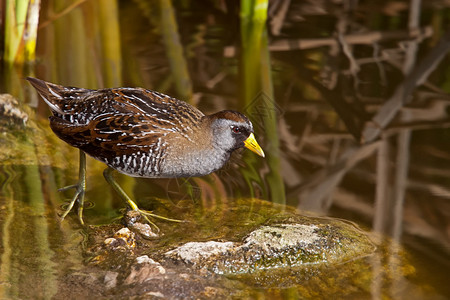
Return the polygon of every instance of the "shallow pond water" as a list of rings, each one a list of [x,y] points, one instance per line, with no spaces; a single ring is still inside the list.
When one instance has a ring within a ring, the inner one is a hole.
[[[201,178],[149,180],[117,175],[119,183],[145,208],[172,218],[192,218],[202,229],[200,238],[222,238],[224,231],[233,229],[233,222],[226,212],[238,210],[242,199],[255,198],[296,208],[298,213],[335,217],[355,222],[374,235],[379,251],[360,265],[359,282],[351,281],[352,276],[338,278],[336,269],[307,269],[292,272],[288,277],[296,280],[258,282],[258,278],[240,278],[233,288],[242,289],[242,296],[276,299],[346,297],[405,299],[444,299],[450,297],[447,273],[450,267],[449,200],[450,157],[448,51],[450,47],[447,29],[450,7],[441,1],[405,2],[390,1],[336,2],[272,1],[267,24],[245,16],[237,3],[214,1],[162,1],[81,1],[75,5],[70,1],[42,1],[36,61],[25,66],[2,65],[0,92],[10,94],[18,100],[17,111],[7,114],[3,103],[0,109],[0,208],[1,243],[0,290],[2,298],[44,298],[59,297],[78,287],[72,274],[86,274],[86,248],[88,232],[79,225],[76,213],[70,213],[63,223],[58,220],[74,191],[57,192],[58,188],[75,183],[78,176],[78,152],[58,139],[48,127],[49,108],[23,78],[30,76],[65,85],[92,88],[137,86],[159,91],[189,102],[207,113],[225,109],[240,110],[249,116],[255,126],[255,135],[268,157],[262,159],[249,151],[239,151],[222,170]],[[88,188],[86,197],[85,222],[91,225],[110,224],[119,218],[124,204],[107,185],[102,176],[104,165],[88,157]],[[235,224],[264,223],[271,211],[250,201],[248,214]],[[175,223],[160,228],[182,235]]]

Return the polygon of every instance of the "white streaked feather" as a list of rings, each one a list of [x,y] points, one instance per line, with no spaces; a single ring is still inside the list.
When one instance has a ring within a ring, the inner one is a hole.
[[[50,108],[51,110],[57,112],[58,114],[65,115],[63,111],[62,112],[61,108],[51,102],[41,94],[40,94],[42,98],[47,104]]]
[[[54,91],[51,87],[47,85],[47,87],[50,93],[59,99],[60,99],[64,98],[59,94]]]

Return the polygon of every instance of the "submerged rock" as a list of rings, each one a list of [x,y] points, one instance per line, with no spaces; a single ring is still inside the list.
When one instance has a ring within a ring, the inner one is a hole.
[[[129,228],[138,234],[147,239],[157,238],[158,237],[158,233],[156,233],[148,223],[142,223],[143,221],[146,222],[145,221],[140,212],[133,210],[128,210],[124,216],[123,221],[124,224]]]
[[[159,263],[150,258],[146,255],[144,255],[136,258],[136,263],[131,267],[131,271],[124,281],[124,284],[128,285],[133,284],[141,284],[145,282],[150,280],[156,276],[165,274],[166,272],[165,268]]]
[[[22,110],[17,99],[15,99],[12,95],[6,94],[0,94],[0,126],[11,125],[15,124],[18,125],[23,125],[25,126],[28,119],[28,114]]]
[[[256,287],[266,289],[298,286],[303,289],[303,294],[323,293],[323,281],[331,280],[348,281],[354,280],[356,285],[362,285],[357,281],[371,269],[364,258],[373,253],[375,248],[365,233],[352,223],[330,218],[318,218],[301,216],[285,209],[262,224],[249,224],[245,226],[226,227],[222,226],[216,231],[225,233],[208,239],[207,234],[216,233],[209,228],[193,223],[199,230],[185,230],[189,225],[185,223],[185,228],[173,226],[169,227],[180,231],[162,229],[163,234],[157,239],[150,240],[139,234],[135,234],[123,228],[119,230],[109,226],[92,227],[91,235],[99,242],[104,228],[106,235],[118,240],[125,239],[118,247],[107,246],[104,242],[91,248],[91,255],[96,255],[90,266],[101,267],[104,275],[99,277],[98,283],[105,285],[106,295],[125,297],[136,296],[170,298],[213,298],[218,299],[241,298],[254,298],[248,292]],[[262,201],[252,200],[254,206],[237,206],[241,212],[247,208],[254,209],[255,204],[267,205],[268,213],[273,205]],[[176,242],[177,238],[183,238],[185,242]],[[125,241],[134,241],[126,244],[134,247],[125,246]],[[349,287],[354,283],[347,282]]]
[[[136,246],[135,238],[135,234],[127,228],[122,228],[116,232],[113,237],[105,239],[104,244],[108,247],[115,251],[119,250],[123,251],[127,250],[131,250],[135,248]]]
[[[0,94],[0,161],[2,165],[7,164],[30,164],[35,163],[34,145],[28,135],[30,132],[29,122],[27,122],[29,118],[28,114],[15,98],[11,95],[7,94]],[[28,155],[27,151],[33,153],[32,155]]]
[[[199,242],[190,242],[165,253],[166,257],[200,268],[205,268],[218,274],[235,274],[250,273],[265,270],[296,267],[306,264],[341,263],[372,253],[374,249],[373,245],[365,235],[349,224],[336,222],[333,226],[329,224],[277,224],[262,226],[251,232],[247,236],[242,242],[219,242],[215,241]]]
[[[225,242],[210,241],[206,242],[190,242],[183,245],[177,248],[166,253],[166,257],[171,257],[175,259],[179,259],[186,263],[194,265],[204,265],[205,261],[206,261],[215,257],[225,255],[236,248],[235,243],[231,242]]]
[[[388,261],[384,247],[375,248],[367,234],[352,223],[338,219],[302,216],[291,208],[255,199],[227,199],[226,205],[221,205],[205,207],[188,200],[177,203],[177,207],[164,211],[157,206],[153,206],[155,214],[171,216],[184,220],[183,224],[168,222],[157,222],[161,230],[159,238],[149,239],[141,234],[116,234],[123,229],[122,223],[87,227],[84,256],[89,259],[84,268],[68,273],[56,298],[63,298],[66,294],[73,298],[84,298],[87,292],[90,298],[95,297],[113,299],[143,298],[184,299],[224,299],[287,298],[326,299],[349,298],[354,299],[371,298],[373,283],[378,278],[399,276],[394,272],[401,272],[401,276],[414,276],[414,271],[400,253],[395,270],[382,265]],[[113,248],[104,244],[105,238],[111,238],[135,242]],[[75,281],[77,289],[72,288]],[[391,256],[389,266],[393,263]]]

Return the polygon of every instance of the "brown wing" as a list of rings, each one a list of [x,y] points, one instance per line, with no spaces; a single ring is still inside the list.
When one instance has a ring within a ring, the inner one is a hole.
[[[204,114],[187,103],[160,93],[140,88],[125,88],[90,90],[59,86],[36,79],[28,78],[52,109],[53,115],[50,119],[52,130],[63,140],[73,146],[81,149],[92,156],[104,161],[111,158],[123,155],[127,155],[141,151],[153,152],[162,147],[170,146],[171,142],[181,139],[190,140],[191,133],[195,130]]]
[[[148,152],[156,147],[162,147],[161,139],[165,139],[170,135],[180,135],[175,131],[163,127],[156,123],[156,124],[144,116],[134,115],[116,115],[106,114],[96,118],[87,124],[74,124],[57,117],[51,117],[51,128],[60,138],[69,144],[82,150],[92,156],[101,160],[110,159],[118,156],[127,155],[138,152]]]
[[[196,108],[183,101],[179,100],[157,92],[141,89],[132,89],[120,88],[110,90],[113,96],[111,101],[114,102],[113,106],[115,110],[121,109],[125,111],[145,117],[143,121],[159,125],[167,129],[171,128],[180,132],[188,132],[195,128],[204,114]]]

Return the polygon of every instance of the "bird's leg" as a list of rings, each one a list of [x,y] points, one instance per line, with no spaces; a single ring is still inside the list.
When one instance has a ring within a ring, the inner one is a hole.
[[[60,216],[62,221],[72,209],[76,201],[78,201],[78,216],[81,224],[84,225],[84,222],[82,217],[84,204],[84,199],[86,188],[86,156],[84,152],[80,149],[79,166],[79,179],[77,184],[72,185],[61,188],[59,191],[65,191],[74,188],[75,190],[75,194],[65,212]]]
[[[181,222],[182,221],[168,218],[154,214],[152,212],[139,209],[137,205],[125,192],[118,184],[115,180],[112,175],[113,169],[109,167],[105,169],[103,173],[106,180],[122,199],[125,200],[132,210],[138,211],[146,220],[150,225],[153,225],[159,232],[159,228],[147,217],[152,217],[160,219],[167,221],[177,222]]]

